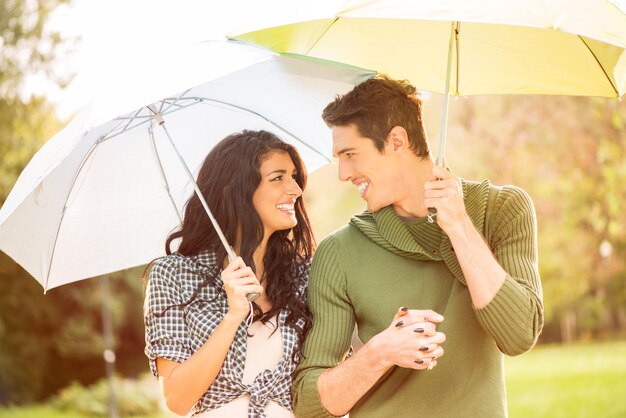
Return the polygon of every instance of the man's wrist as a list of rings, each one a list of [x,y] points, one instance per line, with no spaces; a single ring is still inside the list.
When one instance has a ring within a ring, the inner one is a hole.
[[[466,240],[477,231],[473,223],[467,214],[466,214],[462,220],[450,228],[446,231],[445,231],[448,236],[452,242],[459,240]]]
[[[381,337],[381,334],[377,334],[368,341],[357,353],[363,357],[364,362],[366,362],[369,369],[380,373],[382,376],[393,364],[385,354],[388,352],[384,338]]]

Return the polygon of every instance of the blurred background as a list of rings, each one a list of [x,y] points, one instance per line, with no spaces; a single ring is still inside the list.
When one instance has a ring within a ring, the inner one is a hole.
[[[533,197],[538,216],[540,267],[543,286],[546,322],[538,347],[526,355],[506,359],[510,417],[626,417],[626,232],[626,102],[606,99],[550,96],[480,96],[451,100],[447,152],[448,166],[460,177],[477,180],[488,178],[496,184],[513,184],[523,187]],[[171,416],[163,410],[158,384],[150,375],[144,353],[142,267],[51,289],[45,296],[40,285],[6,255],[0,252],[0,417]],[[146,2],[87,2],[83,0],[0,0],[0,205],[4,202],[22,169],[47,139],[60,130],[97,87],[93,69],[119,68],[113,58],[154,54],[160,42],[170,43],[209,35],[220,28],[204,24],[202,13],[189,13],[192,3],[180,2],[175,10]],[[365,208],[355,188],[337,181],[337,167],[331,164],[312,174],[305,195],[318,241],[347,222],[351,215]],[[442,96],[423,92],[425,123],[436,156]],[[176,39],[168,29],[158,29],[164,15],[183,13],[190,17]],[[111,341],[106,340],[104,331],[110,325]],[[106,382],[107,366],[115,378]],[[108,304],[102,304],[108,292]]]

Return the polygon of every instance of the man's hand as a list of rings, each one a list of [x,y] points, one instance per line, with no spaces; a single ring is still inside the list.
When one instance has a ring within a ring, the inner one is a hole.
[[[376,350],[381,357],[382,365],[386,368],[395,365],[401,367],[421,370],[426,369],[431,369],[437,365],[437,359],[443,357],[444,351],[441,345],[446,339],[445,334],[436,331],[436,324],[443,322],[443,317],[432,310],[409,310],[401,307],[397,312],[388,328],[373,337]]]
[[[467,215],[464,204],[462,186],[459,178],[453,175],[444,168],[438,166],[434,166],[429,179],[425,184],[424,205],[427,208],[437,208],[437,214],[436,219],[439,226],[447,233],[454,228],[460,228],[467,219]]]

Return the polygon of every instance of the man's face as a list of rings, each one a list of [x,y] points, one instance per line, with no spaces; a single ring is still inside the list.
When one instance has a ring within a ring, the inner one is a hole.
[[[349,181],[357,187],[362,198],[366,201],[368,210],[374,212],[386,206],[396,203],[399,199],[401,190],[398,190],[400,183],[400,171],[397,158],[388,140],[383,151],[379,152],[371,139],[361,136],[354,124],[347,126],[336,126],[332,128],[333,142],[333,153],[338,159],[340,181]]]

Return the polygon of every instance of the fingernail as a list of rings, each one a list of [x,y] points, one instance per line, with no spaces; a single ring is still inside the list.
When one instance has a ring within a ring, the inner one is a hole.
[[[429,350],[430,349],[426,346],[423,346],[419,348],[419,350],[424,352]]]
[[[424,362],[424,360],[420,359],[419,360],[415,360],[415,363],[419,364],[423,364]]]
[[[395,327],[399,327],[405,324],[404,323],[403,321],[402,321],[400,321],[396,323],[395,326]]]
[[[414,329],[414,332],[419,333],[423,333],[424,331],[424,329],[422,328],[418,328]]]
[[[401,307],[400,310],[403,312],[407,312],[408,310],[409,309],[405,307]]]

